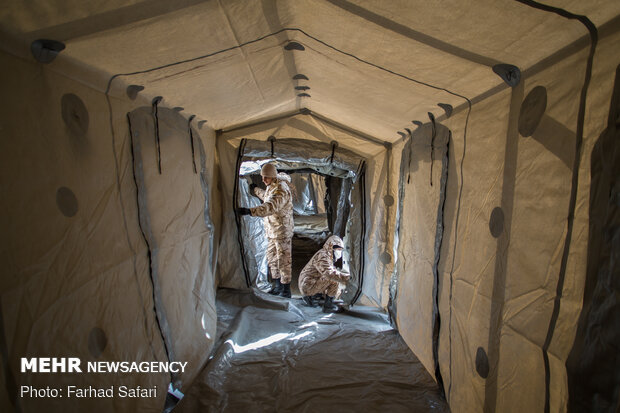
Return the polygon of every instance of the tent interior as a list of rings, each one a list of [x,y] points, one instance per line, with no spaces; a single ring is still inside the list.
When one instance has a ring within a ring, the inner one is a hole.
[[[0,293],[0,411],[163,411],[168,395],[163,391],[150,398],[35,398],[19,395],[22,387],[136,385],[189,395],[178,406],[183,410],[234,411],[234,405],[208,405],[204,378],[218,372],[213,360],[239,346],[222,335],[223,322],[259,333],[260,318],[253,325],[247,317],[255,308],[283,312],[282,325],[306,325],[295,317],[307,314],[317,337],[335,325],[389,337],[396,364],[407,347],[424,373],[440,398],[425,407],[456,412],[567,411],[618,411],[620,404],[620,281],[620,138],[620,2],[609,0],[482,0],[478,1],[278,0],[111,0],[102,3],[58,0],[4,1],[0,8],[0,114],[2,270]],[[258,169],[268,160],[292,176],[295,196],[294,274],[330,234],[339,234],[346,244],[342,266],[352,274],[341,295],[349,312],[327,320],[298,309],[299,299],[272,299],[262,292],[269,287],[261,220],[240,216],[236,208],[259,205],[248,186],[259,183]],[[84,361],[187,361],[182,373],[22,373],[21,359],[35,357],[77,357]],[[408,411],[372,386],[363,390],[377,397],[373,404]],[[343,351],[317,344],[329,356],[307,359],[327,363]],[[383,364],[386,355],[370,351],[383,342],[359,341]],[[305,411],[303,404],[277,404],[279,411]],[[346,407],[365,407],[368,400],[351,398]],[[273,411],[268,403],[253,406],[261,411]],[[298,333],[272,331],[290,339]],[[325,390],[329,401],[338,396]]]

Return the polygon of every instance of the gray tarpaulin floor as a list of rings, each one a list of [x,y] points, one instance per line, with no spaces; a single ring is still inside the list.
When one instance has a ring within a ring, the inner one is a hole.
[[[395,330],[391,327],[385,314],[374,308],[357,306],[342,314],[323,314],[320,308],[308,308],[301,305],[301,300],[274,298],[262,292],[219,290],[217,296],[218,326],[218,338],[210,360],[173,412],[279,412],[348,411],[448,412],[449,408],[431,377]]]

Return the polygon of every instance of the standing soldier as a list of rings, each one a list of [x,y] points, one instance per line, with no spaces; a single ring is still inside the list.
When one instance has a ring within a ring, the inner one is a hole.
[[[336,268],[334,264],[342,255],[343,243],[340,237],[333,235],[327,239],[324,245],[311,259],[305,266],[301,272],[298,280],[302,298],[306,305],[313,306],[312,296],[318,294],[325,294],[325,299],[323,307],[323,312],[336,312],[340,309],[333,302],[338,293],[340,283],[344,283],[349,280],[350,275]]]
[[[290,285],[291,279],[291,258],[292,240],[294,229],[292,195],[290,187],[291,177],[284,173],[278,173],[276,167],[270,163],[266,163],[261,170],[262,181],[266,186],[265,191],[255,185],[251,185],[254,194],[263,201],[262,205],[251,208],[238,208],[239,215],[250,215],[254,217],[264,217],[264,224],[268,239],[267,258],[269,268],[273,279],[275,279],[276,284],[268,293],[288,298],[291,297]]]

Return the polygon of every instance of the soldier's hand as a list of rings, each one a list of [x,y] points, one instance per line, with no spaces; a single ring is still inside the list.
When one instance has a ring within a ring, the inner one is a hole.
[[[246,215],[250,215],[251,213],[250,209],[249,208],[239,207],[241,208],[237,208],[237,213],[242,216]]]

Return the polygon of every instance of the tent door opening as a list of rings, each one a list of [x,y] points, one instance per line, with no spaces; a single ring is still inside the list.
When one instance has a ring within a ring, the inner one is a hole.
[[[340,236],[344,240],[345,247],[342,260],[335,263],[351,274],[351,279],[342,289],[340,298],[347,304],[354,304],[360,294],[363,281],[364,244],[365,220],[364,161],[360,159],[360,163],[349,169],[342,168],[329,162],[319,162],[310,154],[304,158],[303,153],[274,153],[274,157],[254,156],[246,149],[248,145],[241,145],[239,155],[233,203],[238,207],[254,207],[261,204],[261,200],[250,192],[250,185],[254,184],[264,188],[260,174],[260,169],[265,163],[270,162],[275,164],[279,172],[284,172],[291,177],[295,229],[292,242],[292,273],[291,288],[293,295],[299,295],[297,282],[299,274],[305,265],[322,246],[329,236],[333,234]],[[270,288],[270,280],[266,254],[268,244],[262,219],[254,217],[244,217],[238,216],[237,225],[242,258],[248,286],[266,290]]]

